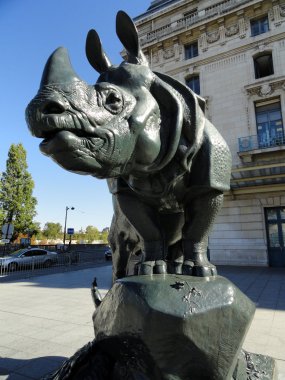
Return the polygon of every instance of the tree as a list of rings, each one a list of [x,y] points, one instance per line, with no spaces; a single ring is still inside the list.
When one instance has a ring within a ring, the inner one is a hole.
[[[77,243],[80,243],[85,240],[85,233],[83,229],[82,228],[77,232],[75,232],[74,236],[73,236],[76,241],[77,239]]]
[[[109,228],[107,227],[103,229],[101,233],[101,237],[100,235],[102,241],[105,243],[109,243],[108,242]]]
[[[47,222],[44,227],[43,230],[43,235],[48,239],[52,239],[54,240],[62,237],[62,227],[60,223]]]
[[[34,184],[31,175],[28,171],[28,167],[26,159],[26,152],[22,144],[11,144],[8,154],[8,158],[6,162],[6,171],[2,173],[0,183],[0,219],[1,225],[8,222],[14,224],[14,233],[11,240],[14,241],[20,233],[27,233],[28,230],[32,230],[36,229],[33,219],[36,214],[36,207],[37,201],[33,194]]]
[[[100,232],[99,231],[96,227],[92,226],[87,226],[86,229],[85,233],[85,237],[88,243],[92,243],[95,240],[99,240],[100,236]]]

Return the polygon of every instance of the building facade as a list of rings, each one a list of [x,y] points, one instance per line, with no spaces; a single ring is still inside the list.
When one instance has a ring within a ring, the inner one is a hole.
[[[156,0],[151,2],[147,11],[134,19],[139,32],[141,46],[153,70],[162,72],[174,77],[187,85],[206,100],[206,116],[215,125],[227,142],[232,153],[233,164],[232,168],[231,191],[225,194],[224,206],[217,219],[209,240],[210,257],[213,263],[220,264],[274,266],[285,266],[285,136],[284,132],[285,102],[285,2],[279,0]]]

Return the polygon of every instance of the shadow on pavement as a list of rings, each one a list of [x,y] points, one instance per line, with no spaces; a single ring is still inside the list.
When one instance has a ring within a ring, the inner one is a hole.
[[[273,309],[280,310],[285,310],[285,268],[259,267],[247,267],[225,266],[218,266],[218,274],[227,278],[231,281],[255,303],[257,308]]]
[[[58,369],[61,365],[67,358],[59,356],[48,356],[44,357],[41,357],[29,359],[22,359],[6,358],[0,357],[0,377],[5,376],[5,379],[10,380],[21,378],[22,379],[38,379]]]

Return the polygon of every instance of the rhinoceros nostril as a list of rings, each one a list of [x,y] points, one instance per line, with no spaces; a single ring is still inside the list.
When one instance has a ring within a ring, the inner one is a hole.
[[[64,112],[65,112],[65,110],[63,106],[58,103],[54,101],[51,101],[47,103],[42,107],[42,113],[46,115],[51,114],[60,114]]]

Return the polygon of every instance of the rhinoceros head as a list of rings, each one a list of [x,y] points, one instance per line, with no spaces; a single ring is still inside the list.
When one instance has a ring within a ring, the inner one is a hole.
[[[171,91],[170,86],[152,72],[140,48],[137,31],[131,19],[121,10],[117,16],[117,34],[125,48],[128,56],[127,60],[117,66],[111,64],[102,47],[99,37],[95,30],[89,31],[86,43],[86,52],[89,62],[100,74],[96,85],[89,85],[78,77],[72,68],[65,48],[59,48],[51,55],[46,64],[38,93],[28,106],[26,112],[27,123],[32,134],[43,139],[40,145],[41,151],[67,170],[82,174],[89,174],[101,178],[117,177],[131,173],[156,171],[173,157],[177,148],[182,124],[183,114],[181,102],[175,91]],[[168,143],[171,139],[171,149]]]

